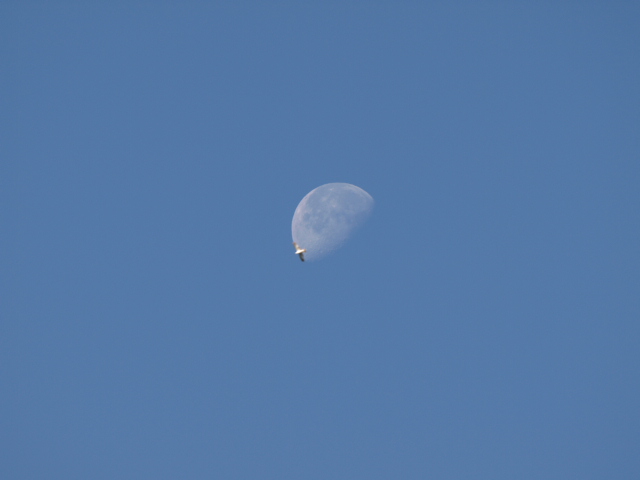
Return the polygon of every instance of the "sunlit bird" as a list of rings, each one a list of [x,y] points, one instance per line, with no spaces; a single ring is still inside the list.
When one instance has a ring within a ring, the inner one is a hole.
[[[295,254],[299,255],[300,259],[304,262],[305,261],[304,256],[305,251],[306,253],[306,249],[304,249],[300,248],[298,244],[295,242],[293,242],[293,244],[296,249],[296,250]]]

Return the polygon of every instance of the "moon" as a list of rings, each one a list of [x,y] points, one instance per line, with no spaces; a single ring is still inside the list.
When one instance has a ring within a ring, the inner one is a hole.
[[[292,232],[293,240],[302,248],[306,249],[305,260],[312,261],[320,259],[333,252],[340,247],[362,226],[372,213],[374,202],[373,198],[365,191],[357,186],[346,183],[329,183],[316,188],[307,194],[298,205],[295,211],[292,222]]]

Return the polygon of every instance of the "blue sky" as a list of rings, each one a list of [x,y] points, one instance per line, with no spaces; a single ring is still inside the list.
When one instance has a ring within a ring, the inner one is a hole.
[[[1,478],[440,479],[635,479],[640,468],[640,219],[640,8],[633,2],[435,2],[309,2],[73,3],[4,2],[0,8],[0,226],[0,474]],[[368,224],[341,251],[316,263],[300,263],[291,246],[291,220],[297,204],[311,189],[329,182],[353,183],[373,195],[377,206]]]

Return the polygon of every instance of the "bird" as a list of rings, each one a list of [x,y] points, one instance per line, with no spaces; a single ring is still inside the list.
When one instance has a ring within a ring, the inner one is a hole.
[[[306,249],[304,249],[300,248],[298,244],[295,242],[293,242],[293,244],[296,250],[295,254],[299,255],[300,259],[304,262],[305,261],[304,256],[305,251],[306,253]]]

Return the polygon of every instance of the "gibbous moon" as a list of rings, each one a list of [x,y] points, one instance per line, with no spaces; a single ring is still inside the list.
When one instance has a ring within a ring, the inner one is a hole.
[[[301,248],[306,249],[305,259],[309,261],[318,260],[342,246],[358,228],[362,226],[372,212],[374,204],[374,200],[367,192],[356,186],[345,183],[328,183],[313,190],[305,196],[296,208],[292,223],[292,233],[293,239]]]

